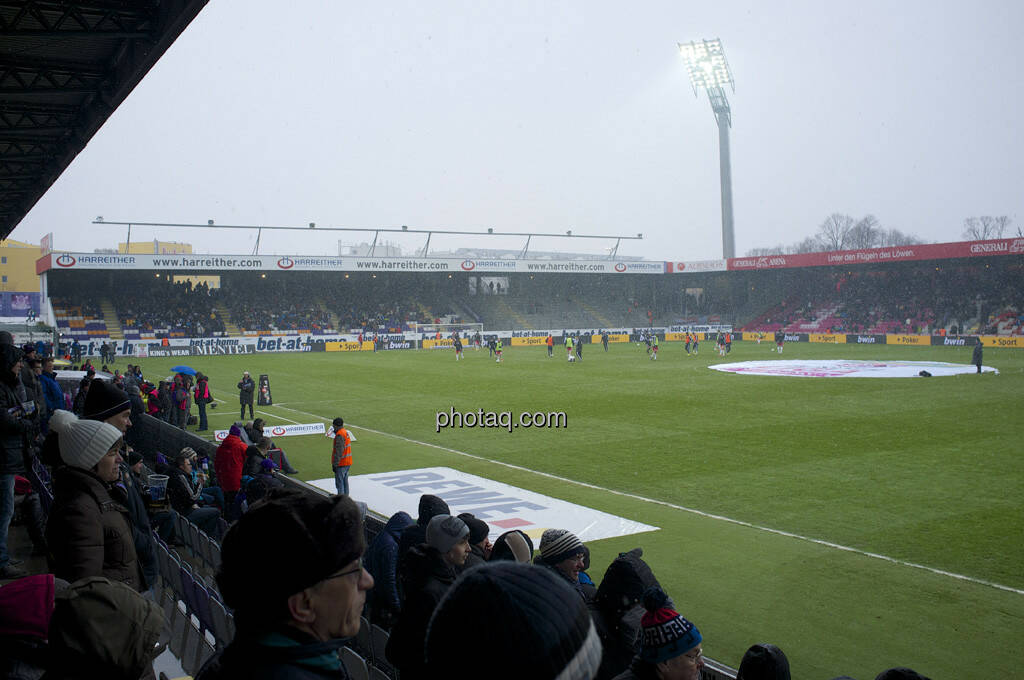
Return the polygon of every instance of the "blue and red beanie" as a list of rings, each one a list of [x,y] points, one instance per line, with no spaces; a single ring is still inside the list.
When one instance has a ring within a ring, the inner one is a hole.
[[[641,618],[642,640],[641,659],[652,664],[661,663],[686,653],[701,643],[702,637],[696,626],[671,608],[671,603],[667,595],[658,586],[653,586],[644,591],[643,602],[646,611]]]

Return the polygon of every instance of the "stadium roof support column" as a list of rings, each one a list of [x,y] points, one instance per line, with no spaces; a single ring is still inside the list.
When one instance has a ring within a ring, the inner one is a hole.
[[[720,40],[716,39],[697,41],[678,45],[686,67],[696,97],[701,89],[706,91],[719,128],[720,171],[723,257],[727,259],[735,257],[734,227],[733,216],[729,130],[731,126],[731,109],[723,86],[730,85],[735,92],[735,85]]]

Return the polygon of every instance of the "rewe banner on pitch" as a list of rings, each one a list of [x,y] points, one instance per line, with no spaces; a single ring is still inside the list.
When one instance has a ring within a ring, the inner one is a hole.
[[[314,434],[323,434],[327,431],[324,423],[314,423],[312,424],[300,424],[265,426],[264,431],[264,436],[275,437],[292,436]],[[229,430],[216,430],[214,434],[216,441],[222,441],[228,436]]]
[[[454,516],[465,511],[488,523],[492,541],[508,530],[517,529],[529,535],[537,546],[544,530],[550,528],[568,529],[584,542],[657,530],[655,526],[645,524],[446,467],[418,469],[350,476],[350,491],[353,498],[366,503],[369,508],[387,518],[401,510],[417,517],[420,495],[433,494],[445,500]],[[335,480],[331,478],[309,482],[331,493],[335,492]]]

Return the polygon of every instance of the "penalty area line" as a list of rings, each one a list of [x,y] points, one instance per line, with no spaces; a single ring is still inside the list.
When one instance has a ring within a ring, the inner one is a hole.
[[[805,542],[886,562],[897,565],[925,571],[938,575],[993,588],[1024,596],[1024,590],[985,580],[887,556],[824,540],[759,525],[729,517],[703,511],[662,500],[600,486],[501,461],[375,429],[347,423],[347,426],[399,440],[443,451],[465,457],[544,477],[549,479],[603,492],[692,514],[702,517]],[[278,404],[278,408],[320,419],[325,417]]]

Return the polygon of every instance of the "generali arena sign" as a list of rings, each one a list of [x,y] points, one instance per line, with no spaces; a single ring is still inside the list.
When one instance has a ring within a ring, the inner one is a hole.
[[[331,271],[380,273],[389,272],[459,272],[489,274],[498,273],[537,273],[660,274],[666,272],[666,263],[662,261],[569,260],[479,259],[436,258],[379,258],[328,256],[228,255],[177,254],[173,255],[52,252],[36,261],[36,274],[52,270],[94,270],[231,271]]]
[[[435,494],[447,503],[453,516],[467,511],[487,523],[492,541],[508,530],[517,529],[529,535],[537,546],[544,530],[550,528],[568,529],[584,542],[657,530],[656,527],[492,480],[444,467],[429,468],[350,476],[350,492],[353,498],[366,503],[369,508],[388,518],[400,510],[417,517],[420,495]],[[331,493],[336,492],[335,479],[329,478],[309,482],[315,486]]]

